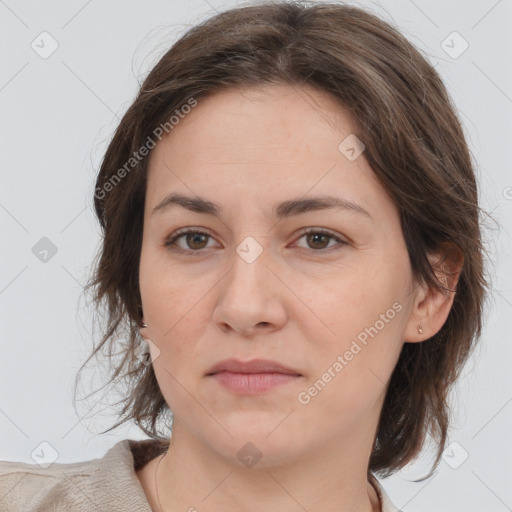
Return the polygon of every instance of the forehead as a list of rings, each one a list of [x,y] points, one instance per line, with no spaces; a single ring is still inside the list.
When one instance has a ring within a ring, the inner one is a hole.
[[[278,158],[292,161],[312,152],[316,154],[337,152],[339,143],[356,129],[347,109],[327,93],[308,87],[294,87],[286,85],[272,85],[258,88],[224,90],[198,100],[197,104],[188,114],[183,115],[164,140],[174,146],[180,145],[180,154],[186,154],[188,161],[222,158],[227,152],[233,158],[238,157],[242,161],[250,161],[254,153],[260,158],[267,154],[269,161]],[[159,154],[165,144],[158,144],[154,151]]]
[[[360,157],[350,161],[340,149],[340,144],[354,136],[355,127],[347,109],[328,94],[312,88],[300,88],[283,85],[273,85],[259,88],[225,90],[199,100],[197,105],[176,124],[167,136],[153,149],[150,157],[147,196],[148,206],[153,206],[171,191],[216,198],[216,202],[229,203],[241,198],[263,202],[272,197],[272,205],[278,200],[277,194],[286,198],[306,195],[310,191],[321,194],[332,193],[334,189],[339,189],[355,201],[363,201],[365,197],[375,201],[383,191],[362,153]]]

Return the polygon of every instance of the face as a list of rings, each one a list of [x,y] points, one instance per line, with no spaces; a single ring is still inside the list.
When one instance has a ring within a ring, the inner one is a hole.
[[[152,351],[154,370],[162,392],[182,433],[239,465],[238,451],[250,441],[263,456],[260,466],[301,458],[339,444],[341,439],[355,443],[373,436],[387,383],[399,355],[415,297],[415,288],[397,209],[363,157],[352,151],[354,129],[347,111],[327,95],[312,89],[278,85],[259,89],[225,91],[200,101],[152,151],[149,164],[140,270],[140,288],[147,336],[158,349]],[[298,376],[274,376],[278,384],[264,390],[258,376],[226,379],[208,374],[213,365],[231,357],[245,362],[255,359],[272,360],[293,370]],[[171,193],[196,199],[200,197],[216,205],[218,214],[190,209],[172,202],[153,211]],[[300,201],[329,196],[357,205],[353,208],[345,207],[300,209]],[[287,201],[299,201],[297,208],[277,207]],[[225,381],[248,385],[253,387],[229,388]]]

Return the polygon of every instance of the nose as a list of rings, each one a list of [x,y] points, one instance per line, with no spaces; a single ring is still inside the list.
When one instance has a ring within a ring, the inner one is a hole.
[[[237,253],[234,253],[232,267],[218,285],[218,297],[215,309],[213,313],[213,320],[216,326],[224,333],[232,330],[246,337],[253,337],[262,333],[269,333],[281,329],[286,321],[287,314],[285,305],[287,289],[271,266],[270,259],[265,251],[253,261],[246,260]]]

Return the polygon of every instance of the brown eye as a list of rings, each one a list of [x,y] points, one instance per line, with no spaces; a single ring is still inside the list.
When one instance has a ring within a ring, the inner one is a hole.
[[[318,249],[322,249],[326,248],[326,242],[328,245],[329,238],[333,238],[328,235],[323,234],[319,233],[311,233],[313,234],[308,234],[306,235],[308,242],[309,243],[313,245],[313,248]]]
[[[189,248],[195,249],[200,249],[204,248],[205,238],[209,237],[208,236],[208,235],[201,233],[192,233],[184,235],[187,244]]]
[[[174,249],[185,252],[198,252],[206,247],[205,245],[210,237],[207,233],[195,230],[188,230],[184,231],[179,231],[173,235],[166,241],[164,245],[174,250]],[[181,246],[175,242],[182,238],[185,240],[185,247]]]
[[[331,250],[336,250],[340,248],[340,246],[348,245],[348,242],[347,242],[329,231],[327,231],[320,229],[311,229],[302,234],[302,236],[298,239],[306,238],[308,247],[309,248],[316,252],[326,252]],[[333,240],[337,242],[334,246],[328,247],[329,239]]]

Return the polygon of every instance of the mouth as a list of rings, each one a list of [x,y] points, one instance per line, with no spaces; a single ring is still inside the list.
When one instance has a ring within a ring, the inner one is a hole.
[[[227,359],[217,363],[208,371],[207,376],[215,375],[216,373],[227,372],[242,374],[260,374],[267,373],[288,375],[301,376],[302,374],[296,370],[285,366],[275,361],[260,359],[256,359],[245,362],[234,359]]]
[[[237,394],[257,394],[266,392],[278,386],[293,382],[303,377],[302,373],[273,361],[259,359],[246,362],[231,359],[219,362],[210,369],[206,376],[210,377],[225,389]]]

